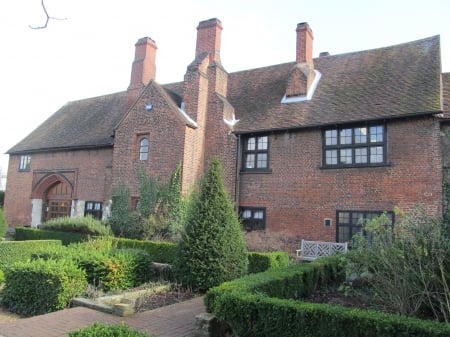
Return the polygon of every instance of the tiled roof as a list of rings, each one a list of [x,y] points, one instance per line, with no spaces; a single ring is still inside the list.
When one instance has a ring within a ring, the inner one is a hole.
[[[450,73],[443,73],[442,75],[443,89],[443,108],[444,114],[446,118],[450,118]]]
[[[439,112],[441,108],[440,101],[440,46],[439,35],[425,39],[389,47],[340,55],[323,57],[314,59],[314,66],[322,75],[314,96],[310,101],[286,104],[280,103],[285,91],[288,74],[295,63],[284,64],[230,74],[228,99],[235,109],[236,118],[240,120],[233,129],[238,133],[257,131],[308,127],[351,122],[403,117],[419,114]]]
[[[239,133],[310,127],[352,122],[405,117],[416,115],[434,113],[441,111],[440,83],[441,72],[439,35],[434,37],[389,47],[333,56],[327,56],[314,59],[314,66],[322,75],[312,100],[282,105],[281,100],[285,93],[288,75],[295,63],[289,63],[238,72],[229,74],[227,99],[234,108],[236,117],[239,121],[234,127],[234,132]],[[126,91],[114,94],[77,101],[66,104],[23,140],[8,151],[9,154],[26,152],[108,146],[113,146],[113,133],[115,127],[125,115]],[[180,106],[183,82],[163,85],[169,99],[174,100],[174,106]],[[449,105],[449,74],[443,75],[447,109]]]
[[[71,102],[67,103],[24,139],[8,151],[9,154],[15,153],[74,148],[98,147],[109,146],[113,145],[113,135],[114,127],[120,119],[123,113],[126,99],[126,92],[120,92],[118,93]]]

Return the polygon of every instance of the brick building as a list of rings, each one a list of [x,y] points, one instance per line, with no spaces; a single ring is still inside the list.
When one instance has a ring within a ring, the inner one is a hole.
[[[448,120],[450,75],[441,73],[440,38],[436,36],[388,47],[339,55],[322,54],[313,59],[313,33],[307,23],[297,24],[293,62],[231,73],[227,72],[220,58],[222,23],[216,19],[199,22],[194,60],[187,67],[183,82],[160,85],[156,80],[156,43],[148,37],[137,41],[130,83],[127,91],[68,103],[23,140],[8,151],[10,156],[5,211],[9,226],[36,225],[49,218],[62,215],[80,216],[89,213],[104,217],[110,204],[111,185],[122,179],[131,189],[131,208],[138,199],[138,174],[142,169],[158,179],[166,179],[181,161],[183,166],[183,189],[188,190],[202,175],[210,158],[219,157],[224,165],[226,185],[242,218],[249,246],[265,249],[283,248],[302,238],[311,240],[346,241],[361,228],[363,220],[385,212],[394,220],[394,206],[407,210],[422,203],[431,214],[440,215],[445,205],[442,186],[445,168],[449,162],[446,132]]]

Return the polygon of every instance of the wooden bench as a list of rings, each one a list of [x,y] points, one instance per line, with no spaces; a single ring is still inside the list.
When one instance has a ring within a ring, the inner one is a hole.
[[[311,241],[301,240],[301,249],[296,250],[297,256],[300,259],[306,261],[313,261],[319,258],[331,255],[338,252],[342,253],[346,253],[348,249],[348,245],[347,242],[345,243],[327,242],[319,241]]]

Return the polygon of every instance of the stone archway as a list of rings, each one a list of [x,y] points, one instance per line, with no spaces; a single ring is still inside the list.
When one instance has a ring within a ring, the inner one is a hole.
[[[32,219],[31,224],[34,228],[41,223],[50,219],[65,216],[71,216],[72,204],[74,191],[74,187],[71,181],[63,174],[55,172],[41,175],[34,185],[32,193]]]

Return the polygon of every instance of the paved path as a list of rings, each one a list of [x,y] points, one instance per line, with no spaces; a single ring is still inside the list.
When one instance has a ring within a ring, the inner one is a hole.
[[[95,322],[106,323],[118,323],[123,322],[131,327],[148,333],[157,337],[183,337],[192,336],[195,326],[195,316],[206,311],[203,302],[203,296],[190,300],[149,311],[138,313],[128,317],[121,317],[115,316],[84,307],[77,307],[43,315],[8,322],[0,323],[0,336],[7,337],[67,337],[69,332],[88,326]]]

